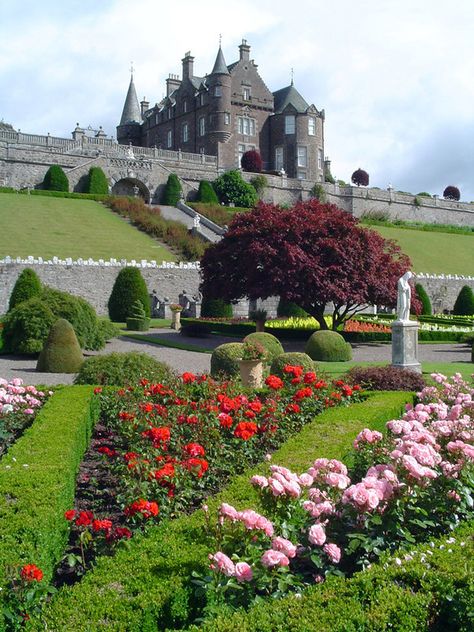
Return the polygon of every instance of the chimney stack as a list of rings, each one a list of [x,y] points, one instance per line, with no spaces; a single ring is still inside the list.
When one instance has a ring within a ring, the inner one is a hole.
[[[169,76],[167,80],[166,81],[166,96],[169,97],[171,93],[175,90],[181,85],[181,81],[178,76],[178,75],[173,74],[169,74]]]
[[[184,58],[182,59],[183,69],[183,75],[182,73],[183,81],[185,78],[189,78],[193,77],[193,67],[194,57],[192,57],[190,51],[188,51],[187,53],[186,51]]]
[[[144,113],[149,109],[149,101],[146,100],[146,98],[145,96],[141,102],[140,102],[142,118],[143,118]]]
[[[250,47],[248,44],[246,39],[242,39],[242,43],[239,47],[240,56],[240,60],[249,61]]]

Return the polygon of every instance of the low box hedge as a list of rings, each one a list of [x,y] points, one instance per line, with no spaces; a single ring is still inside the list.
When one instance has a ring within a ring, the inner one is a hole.
[[[200,511],[162,524],[120,546],[113,559],[107,557],[99,558],[96,566],[78,585],[63,588],[43,612],[41,618],[32,622],[32,630],[53,629],[57,632],[75,630],[133,632],[186,626],[196,614],[192,611],[192,586],[189,580],[192,570],[201,571],[207,568],[209,552],[213,546],[205,529],[205,515]],[[350,450],[353,440],[363,425],[382,430],[386,421],[399,416],[405,403],[413,400],[410,392],[372,393],[366,401],[346,407],[327,409],[299,433],[284,444],[273,456],[273,462],[303,471],[316,457],[342,458]],[[248,481],[254,472],[266,472],[268,465],[263,464],[234,479],[225,490],[207,502],[212,512],[225,500],[241,509],[248,507],[261,508],[258,493]]]
[[[91,386],[60,388],[41,409],[32,425],[1,460],[0,471],[0,588],[4,589],[8,582],[6,568],[32,563],[42,568],[47,582],[51,579],[55,565],[62,556],[68,537],[68,527],[64,519],[64,512],[73,505],[75,493],[75,482],[80,463],[89,443],[92,428],[98,416],[98,405]]]

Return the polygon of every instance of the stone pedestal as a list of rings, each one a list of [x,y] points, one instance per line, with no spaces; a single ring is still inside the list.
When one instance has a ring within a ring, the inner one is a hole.
[[[405,321],[395,320],[392,325],[392,366],[404,369],[408,369],[420,373],[422,372],[421,365],[418,361],[418,330],[419,326],[417,321]]]

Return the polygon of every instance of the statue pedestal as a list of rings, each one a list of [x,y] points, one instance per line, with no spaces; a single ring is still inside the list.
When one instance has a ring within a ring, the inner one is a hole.
[[[418,361],[418,330],[419,326],[417,321],[407,321],[395,320],[392,325],[392,366],[404,369],[409,369],[416,372],[421,373],[421,365]]]

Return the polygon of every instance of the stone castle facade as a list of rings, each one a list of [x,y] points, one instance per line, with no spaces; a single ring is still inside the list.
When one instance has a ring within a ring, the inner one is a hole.
[[[257,64],[250,57],[250,47],[245,39],[241,41],[238,61],[227,65],[220,45],[212,72],[202,77],[194,75],[194,59],[188,51],[182,61],[182,78],[171,74],[166,81],[166,96],[151,108],[145,99],[139,104],[132,75],[120,122],[117,128],[117,141],[122,144],[216,156],[219,169],[227,170],[240,167],[240,160],[244,152],[254,148],[261,153],[265,171],[285,172],[290,178],[324,182],[324,111],[308,104],[293,84],[272,93],[259,75]]]

